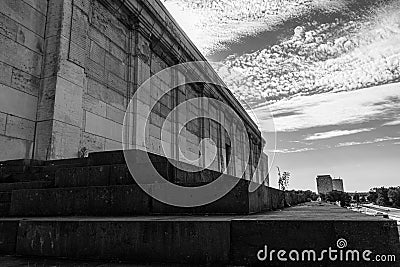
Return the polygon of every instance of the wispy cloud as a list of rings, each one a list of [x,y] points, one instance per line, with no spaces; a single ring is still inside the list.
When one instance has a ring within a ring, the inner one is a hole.
[[[340,10],[345,7],[345,1],[341,0],[332,1],[326,0],[220,0],[216,1],[202,0],[163,0],[164,4],[185,31],[204,54],[219,50],[226,48],[226,43],[239,42],[240,38],[251,35],[270,29],[288,19],[314,10],[323,10],[330,12]]]
[[[400,125],[400,120],[394,120],[383,124],[382,126],[395,126]]]
[[[292,148],[286,149],[280,149],[268,150],[267,153],[284,153],[284,154],[289,153],[297,153],[301,152],[312,151],[316,150],[316,148]]]
[[[305,140],[318,140],[332,138],[337,137],[350,135],[363,132],[367,132],[372,130],[375,128],[363,128],[365,129],[346,130],[335,130],[326,132],[316,133],[308,136]]]
[[[400,112],[400,106],[391,103],[390,100],[394,96],[400,96],[400,83],[366,88],[361,90],[345,92],[316,94],[309,96],[298,96],[269,105],[265,105],[254,109],[253,112],[260,121],[259,123],[260,127],[263,131],[270,131],[272,119],[264,114],[286,113],[288,116],[280,116],[273,119],[276,130],[282,132],[319,127],[336,125],[353,124],[361,123],[384,118],[388,119],[388,116],[396,117]]]
[[[319,24],[314,21],[306,21],[295,28],[292,35],[272,46],[267,46],[257,51],[247,54],[229,57],[216,67],[218,72],[237,97],[258,104],[266,101],[273,102],[297,95],[309,95],[327,92],[349,91],[393,82],[400,81],[400,20],[400,2],[392,2],[361,16],[355,15],[354,20],[338,18],[331,22]]]
[[[385,137],[381,138],[377,138],[373,140],[368,140],[360,142],[345,142],[337,144],[335,147],[342,147],[351,146],[360,145],[371,144],[383,142],[388,141],[400,140],[400,137]],[[398,143],[393,143],[396,144]]]

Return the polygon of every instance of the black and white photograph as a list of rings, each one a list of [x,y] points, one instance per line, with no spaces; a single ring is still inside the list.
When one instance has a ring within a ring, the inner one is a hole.
[[[400,0],[0,0],[0,267],[76,267],[291,266],[400,266]]]

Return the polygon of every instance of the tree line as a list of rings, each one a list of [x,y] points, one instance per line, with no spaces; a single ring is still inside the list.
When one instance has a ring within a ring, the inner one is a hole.
[[[369,202],[371,202],[377,205],[389,207],[400,208],[400,186],[398,187],[391,187],[387,188],[385,187],[375,188],[371,189],[367,198]]]

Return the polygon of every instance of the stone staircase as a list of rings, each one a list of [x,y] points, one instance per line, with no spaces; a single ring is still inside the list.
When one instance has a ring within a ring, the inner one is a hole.
[[[394,221],[363,215],[333,206],[299,206],[282,211],[270,212],[282,209],[286,204],[292,206],[305,201],[298,195],[263,186],[252,192],[248,191],[249,181],[240,180],[230,192],[215,202],[195,208],[176,207],[159,202],[145,193],[132,178],[126,164],[122,151],[91,153],[88,158],[51,161],[10,161],[1,163],[0,204],[1,209],[0,228],[0,254],[41,257],[113,261],[123,261],[147,264],[152,263],[178,264],[237,265],[242,266],[267,264],[258,260],[255,254],[267,244],[272,247],[292,249],[323,248],[334,246],[337,239],[344,237],[361,248],[373,249],[377,252],[399,253],[399,235]],[[189,174],[178,170],[164,158],[156,155],[150,155],[157,170],[170,182],[187,186],[206,185],[221,174],[209,170]],[[272,266],[280,266],[280,262],[267,262]],[[161,186],[149,180],[148,186]],[[337,266],[328,262],[324,261],[323,266]],[[322,266],[318,263],[306,263],[311,266]],[[230,175],[222,179],[236,179]],[[303,263],[295,265],[304,267]],[[338,266],[347,266],[342,263]]]
[[[220,199],[212,203],[200,207],[190,208],[176,207],[159,202],[148,195],[136,184],[128,170],[122,151],[91,153],[88,158],[42,162],[34,161],[16,161],[3,163],[3,179],[9,183],[0,183],[1,199],[3,206],[3,215],[15,216],[122,216],[164,214],[246,214],[282,208],[284,204],[284,194],[278,190],[261,185],[255,192],[247,192],[250,182],[239,178],[236,186],[228,193]],[[165,158],[155,155],[151,155],[154,164],[159,172],[167,179],[177,184],[188,186],[204,185],[214,180],[220,174],[206,169],[206,174],[200,172],[189,174],[183,173],[171,164]],[[163,186],[149,181],[147,187],[158,187]],[[222,179],[232,180],[237,178],[224,174]],[[292,205],[302,201],[294,199]]]

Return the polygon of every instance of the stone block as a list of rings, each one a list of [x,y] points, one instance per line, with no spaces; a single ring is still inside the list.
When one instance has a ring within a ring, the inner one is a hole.
[[[5,0],[0,2],[0,10],[2,10],[2,13],[26,27],[42,37],[44,36],[45,24],[46,19],[45,16],[29,5],[21,0]]]
[[[157,125],[150,124],[149,127],[149,132],[150,136],[152,136],[160,140],[161,140],[161,131],[160,127],[156,126]]]
[[[16,40],[17,32],[18,28],[18,24],[13,20],[7,16],[3,14],[0,14],[0,34],[4,35],[13,40]]]
[[[12,67],[9,65],[2,62],[0,62],[0,83],[5,85],[10,86],[11,82],[12,71]]]
[[[89,78],[88,83],[88,94],[108,104],[120,109],[120,110],[124,110],[126,109],[125,104],[125,97],[120,94],[117,92],[108,88],[102,84]]]
[[[41,160],[48,160],[51,153],[51,146],[53,126],[53,120],[47,120],[45,121],[41,121],[37,122],[36,130],[35,147],[35,158]]]
[[[6,113],[14,115],[32,120],[36,120],[37,99],[38,98],[7,86],[0,84],[0,111]]]
[[[108,165],[121,164],[125,164],[125,159],[124,152],[122,151],[111,151],[109,152],[100,152],[90,153],[89,156],[89,164],[94,166],[101,165]]]
[[[118,21],[116,17],[111,14],[109,10],[106,9],[103,5],[96,1],[92,5],[93,14],[92,19],[92,25],[97,28],[100,32],[104,33],[107,37],[123,49],[125,49],[126,45],[126,41],[127,29],[122,23]]]
[[[126,95],[127,93],[127,83],[121,78],[111,72],[108,72],[107,77],[107,81],[109,86],[118,92],[123,95]]]
[[[52,36],[54,37],[50,37],[45,40],[45,54],[44,59],[43,74],[42,72],[43,78],[51,77],[56,75],[58,71],[60,59],[61,59],[59,47],[60,48],[63,39],[56,36]]]
[[[161,262],[167,265],[174,263],[183,263],[191,265],[205,264],[225,265],[229,262],[230,224],[229,219],[223,218],[210,220],[188,219],[177,218],[173,219],[124,219],[108,220],[52,220],[42,221],[32,220],[22,221],[18,231],[17,254],[47,257],[63,257],[78,259],[107,260],[105,261],[115,260],[132,261],[136,263],[146,263]]]
[[[109,41],[102,32],[101,32],[95,28],[94,27],[90,27],[89,30],[89,34],[88,34],[90,39],[98,44],[101,48],[106,49],[109,47]]]
[[[14,137],[26,140],[33,141],[34,137],[35,126],[35,122],[18,117],[10,115],[8,115],[6,127],[6,134],[7,136]]]
[[[80,127],[77,127],[69,124],[54,120],[53,125],[52,140],[49,159],[77,158],[80,141],[81,131]]]
[[[120,123],[118,124],[123,124],[125,113],[125,111],[123,111],[114,107],[110,105],[107,105],[106,110],[106,116],[107,118],[112,120],[115,122]]]
[[[66,187],[73,187],[96,186],[108,186],[110,183],[109,179],[110,175],[110,166],[92,166],[90,167],[82,167],[62,168],[56,171],[55,176],[55,186],[63,188]]]
[[[103,137],[98,136],[85,132],[84,131],[82,135],[81,148],[85,147],[89,152],[105,151],[105,138]]]
[[[92,113],[96,114],[100,116],[105,117],[107,116],[107,104],[100,100],[90,95],[86,94],[84,94],[83,97],[83,106],[82,104],[83,109]]]
[[[12,72],[11,85],[12,87],[20,90],[34,96],[38,96],[40,85],[40,78],[31,75],[14,68]]]
[[[138,68],[136,72],[136,70],[132,70],[134,71],[133,75],[137,75],[138,79],[137,82],[138,84],[136,85],[140,86],[147,80],[150,78],[150,67],[146,61],[139,57],[138,60]]]
[[[0,151],[2,151],[2,153],[0,153],[0,160],[9,160],[25,158],[31,158],[32,156],[33,141],[23,140],[5,136],[0,136]]]
[[[154,153],[160,155],[162,154],[161,141],[161,140],[155,137],[151,136],[149,137],[149,141],[146,145],[149,150],[149,152]]]
[[[75,0],[74,3],[74,5],[78,6],[81,10],[82,11],[86,14],[88,14],[89,13],[90,5],[91,2],[86,0]]]
[[[110,175],[110,185],[127,185],[134,184],[136,183],[129,170],[126,164],[114,164],[111,166]]]
[[[36,34],[32,32],[23,26],[19,26],[17,32],[17,39],[16,37],[17,42],[41,54],[43,54],[44,50],[43,51],[44,42],[43,38]]]
[[[73,7],[72,23],[71,34],[71,42],[75,43],[77,45],[82,48],[86,48],[86,43],[88,38],[87,38],[89,27],[87,15],[80,9],[75,7]]]
[[[86,122],[85,131],[105,138],[120,142],[122,141],[122,125],[120,124],[105,118],[99,116],[89,112],[86,112]]]
[[[111,72],[118,76],[121,80],[125,79],[126,73],[126,69],[127,65],[126,62],[115,57],[109,53],[108,52],[105,56],[105,67],[107,72]],[[124,93],[126,90],[126,84],[123,90]]]
[[[48,188],[54,185],[55,184],[51,181],[33,181],[29,182],[19,182],[5,183],[1,183],[0,186],[0,192],[7,193],[9,193],[14,190],[31,189],[41,189]],[[7,202],[12,200],[11,199],[7,201]]]
[[[123,50],[118,46],[112,42],[110,42],[109,45],[109,50],[108,50],[111,54],[112,55],[118,59],[118,60],[122,62],[126,62],[127,58],[127,55],[124,50]]]
[[[54,111],[54,119],[76,126],[80,128],[82,125],[82,121],[83,113],[82,106],[83,88],[79,86],[60,77],[57,80],[57,86],[55,98]]]
[[[108,139],[105,139],[105,150],[108,151],[122,150],[123,148],[122,143],[120,142]]]
[[[7,219],[9,220],[1,220],[0,223],[0,250],[2,254],[9,254],[7,255],[15,254],[16,245],[18,228],[19,221],[17,220],[11,220]]]
[[[46,15],[47,9],[48,0],[22,0],[34,8],[41,13],[45,15]]]
[[[86,64],[86,72],[89,78],[93,78],[97,80],[102,82],[106,82],[107,80],[107,78],[105,74],[105,70],[104,65],[101,65],[97,63],[90,59],[87,59]]]
[[[105,60],[106,50],[94,41],[91,41],[90,50],[90,59],[99,64],[104,66],[105,64]]]
[[[30,74],[40,77],[41,73],[42,56],[39,54],[29,49],[2,35],[0,35],[0,47],[2,47],[0,54],[0,61],[24,71]]]
[[[87,50],[86,52],[86,48],[83,48],[72,42],[70,44],[69,56],[69,60],[70,60],[79,66],[83,68],[85,67],[86,59],[88,52]]]
[[[0,112],[0,135],[4,135],[5,134],[6,126],[7,114],[3,113]]]
[[[150,208],[150,197],[136,185],[125,185],[121,186],[80,187],[70,188],[64,188],[40,190],[23,190],[13,191],[10,213],[15,216],[53,216],[62,215],[66,216],[70,215],[91,216],[115,216],[132,215],[149,214]]]
[[[73,83],[80,87],[84,87],[85,81],[85,76],[84,69],[81,67],[67,60],[62,60],[60,63],[59,68],[58,75],[72,83]]]
[[[37,110],[38,114],[38,121],[50,120],[53,119],[54,113],[55,92],[56,92],[57,77],[52,77],[48,78],[44,78],[42,81],[42,89],[41,93],[39,97],[39,101]]]

